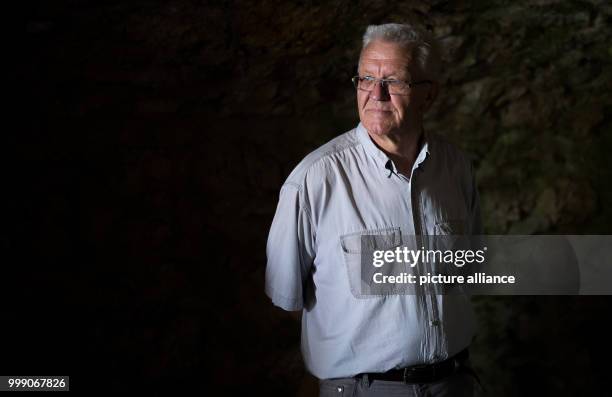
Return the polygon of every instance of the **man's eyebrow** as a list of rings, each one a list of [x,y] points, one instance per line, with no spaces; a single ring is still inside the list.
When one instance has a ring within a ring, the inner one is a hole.
[[[405,81],[409,81],[411,80],[411,76],[408,74],[404,74],[406,75],[395,75],[394,74],[393,79],[398,80]]]
[[[406,74],[391,73],[387,75],[385,75],[381,78],[387,79],[398,80],[406,81],[410,80],[410,76],[407,72]],[[370,75],[374,74],[366,70],[362,70],[362,71],[358,73],[363,76]]]

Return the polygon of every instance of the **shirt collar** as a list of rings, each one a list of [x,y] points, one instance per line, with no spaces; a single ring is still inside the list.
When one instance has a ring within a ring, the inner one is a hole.
[[[397,172],[394,164],[383,151],[376,146],[363,124],[360,122],[357,127],[357,137],[367,152],[375,161],[378,166],[394,172]],[[423,144],[416,158],[414,167],[416,167],[425,160],[426,156],[430,155],[431,139],[430,135],[425,130],[422,136],[423,140]]]
[[[387,164],[390,160],[386,154],[376,146],[370,137],[368,132],[361,122],[357,127],[357,135],[359,140],[368,154],[374,159],[376,163],[379,167],[386,168]]]

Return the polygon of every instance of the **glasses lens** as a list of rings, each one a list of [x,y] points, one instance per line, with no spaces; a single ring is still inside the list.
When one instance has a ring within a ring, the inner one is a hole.
[[[399,81],[394,81],[387,84],[388,90],[390,94],[406,94],[406,91],[407,85]]]
[[[409,86],[403,82],[395,80],[385,81],[382,87],[387,89],[389,94],[405,95],[409,90]],[[374,90],[377,84],[381,84],[380,80],[370,78],[366,78],[354,77],[353,82],[356,88],[366,91],[370,91]]]
[[[403,81],[393,81],[392,83],[388,85],[390,94],[403,95],[408,95],[411,89],[409,84]]]
[[[374,88],[376,83],[377,83],[376,80],[370,79],[360,79],[359,88],[365,90],[369,91],[373,89]]]

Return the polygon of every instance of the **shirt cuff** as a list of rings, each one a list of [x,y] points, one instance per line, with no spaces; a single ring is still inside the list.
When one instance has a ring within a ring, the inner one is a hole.
[[[266,285],[265,291],[267,296],[271,299],[273,304],[287,311],[297,311],[303,309],[303,304],[302,299],[289,298],[282,295],[278,293],[270,286]]]

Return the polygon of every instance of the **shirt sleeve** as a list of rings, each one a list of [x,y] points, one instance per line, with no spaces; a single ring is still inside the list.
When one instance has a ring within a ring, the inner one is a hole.
[[[267,240],[267,262],[265,280],[265,291],[275,305],[287,311],[302,310],[304,303],[304,289],[314,258],[314,237],[310,214],[307,208],[300,199],[300,190],[298,185],[287,183],[281,188],[279,201]]]

